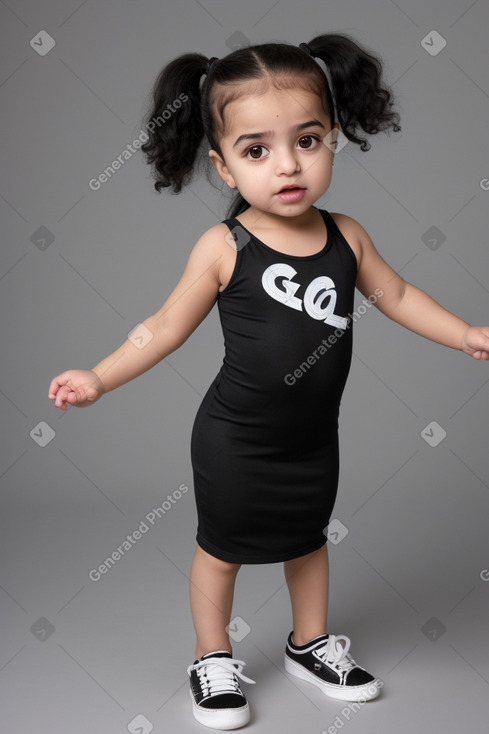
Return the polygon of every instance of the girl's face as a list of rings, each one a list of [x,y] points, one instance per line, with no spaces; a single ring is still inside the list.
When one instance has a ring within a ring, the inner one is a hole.
[[[246,201],[259,212],[288,217],[299,216],[307,211],[327,190],[331,182],[334,144],[332,140],[337,133],[337,125],[332,133],[329,117],[323,109],[320,98],[313,92],[298,88],[278,90],[271,86],[265,94],[244,96],[228,104],[225,110],[227,129],[220,141],[223,158],[213,149],[208,153],[221,178],[232,188],[237,188]],[[301,187],[302,191],[298,193],[280,194],[282,188],[291,186]]]

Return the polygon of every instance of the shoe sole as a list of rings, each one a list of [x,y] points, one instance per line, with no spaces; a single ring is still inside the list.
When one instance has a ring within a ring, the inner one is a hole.
[[[234,709],[205,709],[199,708],[195,702],[192,691],[189,691],[193,707],[193,715],[198,722],[209,727],[222,730],[232,730],[243,726],[249,722],[250,718],[250,711],[248,703],[242,707]]]
[[[284,655],[285,668],[287,672],[297,677],[318,687],[327,697],[348,701],[371,700],[378,697],[382,683],[378,678],[365,685],[346,688],[342,686],[322,681],[298,663],[292,660],[286,655]]]

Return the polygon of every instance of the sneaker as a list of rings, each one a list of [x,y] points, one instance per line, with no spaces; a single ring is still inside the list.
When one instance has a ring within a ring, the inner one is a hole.
[[[242,674],[242,670],[245,663],[240,660],[233,659],[231,654],[227,651],[214,651],[206,654],[187,668],[190,679],[190,694],[192,699],[194,717],[203,725],[218,729],[229,730],[238,728],[248,723],[250,718],[249,705],[239,685],[238,677],[248,683],[256,683]]]
[[[383,684],[381,680],[375,678],[356,663],[349,653],[350,639],[343,635],[331,635],[325,634],[317,637],[305,645],[299,646],[292,643],[292,631],[288,637],[285,655],[285,670],[291,674],[315,685],[322,690],[324,694],[330,697],[348,701],[370,700],[377,697]]]

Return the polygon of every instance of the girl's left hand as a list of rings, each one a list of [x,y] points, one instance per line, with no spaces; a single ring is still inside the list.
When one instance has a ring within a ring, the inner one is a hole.
[[[477,327],[473,326],[468,328],[464,333],[462,337],[462,351],[476,359],[480,359],[489,360],[489,326],[481,327]]]

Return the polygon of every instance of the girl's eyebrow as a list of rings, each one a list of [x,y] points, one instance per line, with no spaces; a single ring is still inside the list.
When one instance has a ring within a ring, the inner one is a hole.
[[[264,131],[266,132],[261,132],[245,134],[240,135],[233,145],[233,148],[237,146],[241,141],[246,140],[252,140],[261,139],[273,136],[273,131]],[[314,126],[318,126],[325,130],[326,130],[325,126],[318,120],[311,120],[300,124],[294,129],[298,132],[304,129]]]

